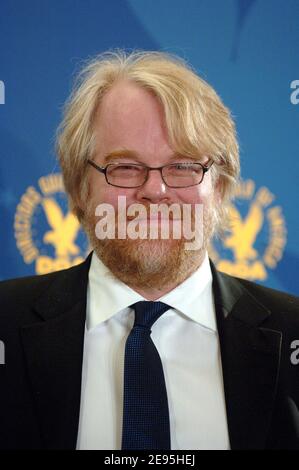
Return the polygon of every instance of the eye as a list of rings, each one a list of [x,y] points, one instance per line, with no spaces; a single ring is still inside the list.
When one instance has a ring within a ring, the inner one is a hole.
[[[141,173],[143,169],[143,167],[135,164],[131,164],[127,163],[129,164],[119,164],[111,165],[109,168],[109,173],[113,176],[133,176],[137,175]]]
[[[201,173],[202,169],[201,166],[195,163],[189,162],[179,162],[177,163],[171,164],[168,168],[168,172],[171,174],[178,174],[183,175],[188,174]]]
[[[181,170],[188,170],[190,169],[190,165],[193,165],[189,163],[176,163],[175,166],[176,169]]]

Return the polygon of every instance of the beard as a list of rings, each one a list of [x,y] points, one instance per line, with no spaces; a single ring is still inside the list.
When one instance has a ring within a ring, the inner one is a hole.
[[[129,238],[127,234],[125,238],[111,238],[98,239],[95,229],[98,219],[95,215],[95,207],[87,209],[83,222],[83,226],[89,239],[91,246],[100,260],[104,263],[114,276],[130,287],[136,290],[148,289],[163,290],[169,286],[176,286],[180,284],[186,279],[199,267],[202,262],[210,240],[212,236],[215,219],[213,205],[210,201],[203,209],[202,225],[196,229],[202,231],[202,242],[197,249],[186,249],[186,244],[191,242],[183,235],[178,239],[173,237],[173,231],[170,223],[170,235],[168,239],[162,239],[160,231],[157,239],[150,238],[150,228],[147,229],[147,238],[143,239],[139,238],[135,239]],[[115,210],[115,233],[118,234],[118,214]],[[192,228],[195,229],[195,214],[192,208],[191,215]],[[127,221],[131,221],[128,216]]]

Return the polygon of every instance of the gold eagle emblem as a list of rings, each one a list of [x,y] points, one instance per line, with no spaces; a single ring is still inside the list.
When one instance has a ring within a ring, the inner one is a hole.
[[[230,234],[224,239],[224,246],[232,250],[237,262],[246,262],[257,258],[258,253],[253,246],[259,232],[263,226],[264,218],[263,210],[261,204],[257,201],[253,201],[246,217],[243,220],[237,207],[231,206],[229,210],[229,215],[231,222]]]
[[[52,229],[44,234],[43,241],[54,246],[56,254],[56,257],[67,257],[70,255],[75,255],[79,253],[79,247],[74,243],[80,226],[79,222],[75,216],[69,211],[65,217],[58,203],[52,198],[44,198],[42,202],[43,207],[48,223]]]

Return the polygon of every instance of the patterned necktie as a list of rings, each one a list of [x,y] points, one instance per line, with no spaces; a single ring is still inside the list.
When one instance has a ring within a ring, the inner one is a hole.
[[[141,301],[132,305],[135,311],[135,322],[130,334],[127,339],[125,350],[124,379],[124,397],[123,420],[122,450],[141,450],[170,449],[170,431],[167,393],[161,360],[158,352],[150,336],[152,324],[170,307],[162,302]]]

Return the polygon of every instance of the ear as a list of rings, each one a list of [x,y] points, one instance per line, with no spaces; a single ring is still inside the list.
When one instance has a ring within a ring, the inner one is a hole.
[[[223,199],[223,182],[221,177],[219,176],[216,181],[215,183],[214,192],[215,196],[215,200],[217,204],[221,204]]]

